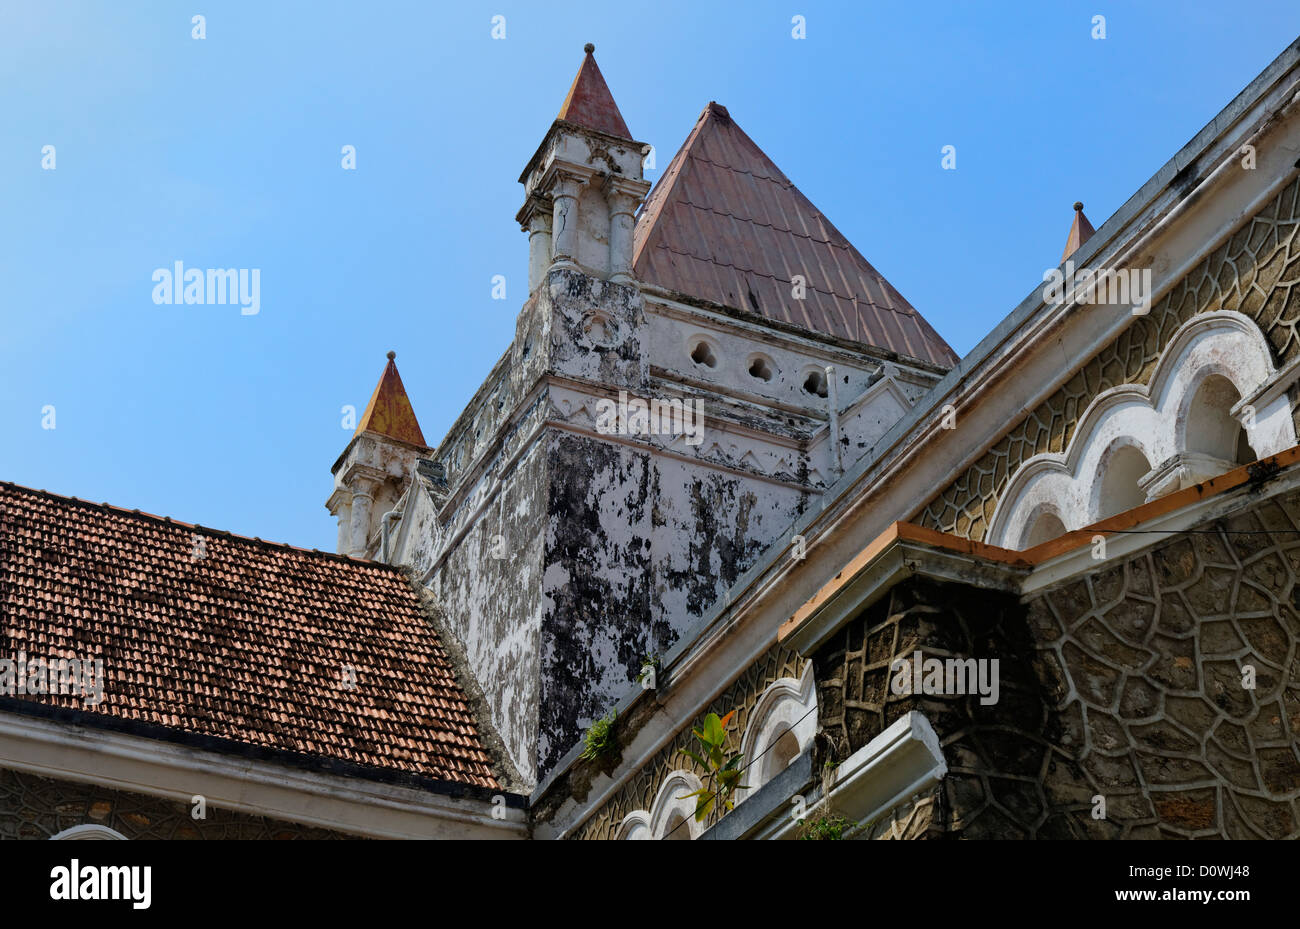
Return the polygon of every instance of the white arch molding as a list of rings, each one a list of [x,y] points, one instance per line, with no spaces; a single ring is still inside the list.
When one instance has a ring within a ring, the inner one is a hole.
[[[697,838],[703,831],[704,825],[693,820],[697,798],[686,796],[701,789],[703,785],[695,773],[679,769],[670,773],[661,785],[648,815],[651,837],[658,840],[669,839],[676,840]]]
[[[71,827],[51,836],[51,840],[126,840],[127,837],[112,829],[101,825],[93,824],[85,824]]]
[[[617,840],[649,840],[654,838],[651,827],[648,813],[638,810],[627,815],[622,822],[616,836]]]
[[[621,840],[695,839],[703,832],[703,824],[694,822],[696,798],[685,796],[701,789],[702,784],[696,774],[679,769],[670,773],[661,785],[649,811],[639,810],[629,813],[621,823],[616,837]]]
[[[746,768],[742,781],[747,789],[737,791],[736,799],[738,803],[750,796],[779,773],[812,744],[817,729],[816,693],[812,662],[807,662],[799,679],[781,678],[769,685],[758,699],[741,740],[741,751]],[[782,740],[789,734],[796,744],[788,750]]]
[[[1121,502],[1152,500],[1237,467],[1236,461],[1199,450],[1207,444],[1222,448],[1222,438],[1197,433],[1221,428],[1223,421],[1193,405],[1213,398],[1254,396],[1278,376],[1268,343],[1254,321],[1233,310],[1200,314],[1178,329],[1159,359],[1149,385],[1123,384],[1100,393],[1087,407],[1064,453],[1036,454],[1018,469],[997,504],[986,542],[1003,547],[1022,549],[1047,540],[1041,519],[1054,518],[1067,530],[1080,529],[1112,514],[1103,490],[1109,466],[1113,461],[1132,469],[1140,452],[1150,469],[1137,480],[1141,494]],[[1253,457],[1264,458],[1298,444],[1286,391],[1280,391],[1242,423]],[[1238,402],[1229,412],[1235,419],[1245,404]],[[1213,379],[1217,389],[1203,393],[1200,389]]]
[[[742,781],[748,789],[736,791],[735,800],[738,804],[769,781],[812,744],[817,725],[816,692],[812,663],[807,662],[800,678],[781,678],[769,685],[759,697],[741,739],[742,764],[747,765]],[[625,815],[616,835],[619,840],[634,840],[696,838],[704,831],[704,825],[694,822],[695,799],[682,797],[702,788],[702,782],[694,773],[679,769],[671,773],[660,787],[649,811],[637,810]]]

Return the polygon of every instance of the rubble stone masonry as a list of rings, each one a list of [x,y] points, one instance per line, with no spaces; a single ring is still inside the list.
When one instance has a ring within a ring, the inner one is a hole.
[[[1256,502],[1236,514],[1018,602],[1010,596],[918,579],[906,581],[835,635],[813,656],[820,705],[821,761],[847,757],[910,709],[925,713],[941,739],[950,772],[935,792],[924,831],[913,820],[909,832],[933,837],[1004,838],[1295,838],[1300,810],[1300,654],[1300,490]],[[889,691],[891,662],[919,649],[926,657],[1000,658],[1001,694],[997,705],[982,706],[978,696],[895,695]],[[1247,665],[1255,671],[1254,690],[1244,687]]]

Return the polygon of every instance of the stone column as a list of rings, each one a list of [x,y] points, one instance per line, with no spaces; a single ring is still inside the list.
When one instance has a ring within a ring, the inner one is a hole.
[[[346,554],[350,549],[351,519],[352,508],[350,499],[345,503],[341,504],[336,514],[338,521],[338,533],[336,549],[339,554]]]
[[[371,516],[374,494],[377,488],[375,480],[368,478],[357,478],[353,488],[351,504],[351,546],[348,553],[355,558],[365,557],[370,529]]]
[[[609,252],[610,280],[619,283],[630,283],[634,281],[632,273],[634,215],[641,198],[625,192],[614,190],[608,193],[607,198],[610,209],[610,229]]]
[[[578,179],[566,173],[559,173],[552,192],[553,206],[552,237],[553,258],[550,267],[576,269],[576,254],[578,239],[578,194],[580,185]]]
[[[338,520],[338,532],[336,546],[336,552],[340,554],[347,554],[351,547],[351,494],[344,486],[336,486],[325,505],[331,515]]]
[[[552,214],[538,209],[532,212],[528,222],[529,246],[529,273],[528,294],[534,293],[541,282],[552,262]]]

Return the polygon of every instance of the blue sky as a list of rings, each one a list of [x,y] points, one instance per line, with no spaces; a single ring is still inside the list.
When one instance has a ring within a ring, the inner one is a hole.
[[[1001,3],[659,2],[652,4],[496,2],[82,2],[11,0],[0,7],[0,262],[5,324],[0,341],[0,479],[297,545],[333,550],[336,527],[323,506],[332,486],[329,468],[350,437],[340,424],[345,403],[363,408],[392,349],[428,441],[437,443],[509,342],[526,283],[527,241],[512,219],[523,198],[517,178],[557,111],[589,40],[633,135],[656,146],[662,170],[710,99],[718,102],[962,355],[1006,315],[1059,259],[1076,199],[1098,226],[1300,33],[1300,5],[1291,0]],[[179,260],[191,268],[260,268],[261,312],[246,316],[235,306],[154,305],[152,273]],[[941,148],[957,146],[957,171],[941,170]],[[494,274],[506,275],[508,300],[490,299]],[[356,146],[357,171],[341,169],[341,146]],[[206,16],[206,39],[191,38],[193,14]],[[807,39],[791,39],[793,15],[805,16]],[[495,14],[506,16],[506,39],[490,37]],[[1106,16],[1106,39],[1090,37],[1095,14]],[[55,170],[41,170],[44,145],[55,145]],[[55,429],[41,428],[46,405],[55,407]]]

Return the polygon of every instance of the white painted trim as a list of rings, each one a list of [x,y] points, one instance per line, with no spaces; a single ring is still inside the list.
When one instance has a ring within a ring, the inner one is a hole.
[[[296,769],[260,760],[238,758],[150,739],[10,713],[0,713],[0,767],[48,777],[191,803],[194,796],[202,795],[211,807],[376,838],[526,838],[525,811],[507,807],[505,820],[493,820],[490,801],[453,797],[407,787]]]
[[[812,662],[808,661],[800,678],[780,678],[768,686],[756,702],[741,740],[741,757],[746,768],[742,781],[747,787],[736,792],[736,804],[740,803],[755,793],[768,781],[759,775],[766,769],[766,753],[786,731],[793,732],[801,753],[810,747],[816,732],[817,720],[816,686]]]
[[[1218,374],[1232,383],[1241,396],[1252,396],[1277,377],[1268,342],[1252,319],[1234,311],[1217,311],[1196,315],[1179,329],[1159,357],[1149,384],[1122,384],[1103,391],[1086,407],[1064,452],[1033,455],[1018,468],[998,500],[985,542],[1011,549],[1026,547],[1027,536],[1042,510],[1052,510],[1068,530],[1078,530],[1106,516],[1099,497],[1111,453],[1120,446],[1134,446],[1146,457],[1150,470],[1145,478],[1155,494],[1180,489],[1176,474],[1171,487],[1165,471],[1173,462],[1181,474],[1192,460],[1209,467],[1213,460],[1187,455],[1186,421],[1189,406],[1206,377]],[[1258,458],[1276,454],[1297,444],[1286,396],[1279,396],[1266,408],[1257,410],[1247,436]],[[1197,483],[1206,477],[1198,471],[1183,481]],[[1232,463],[1224,463],[1217,473],[1232,469]]]
[[[83,824],[68,828],[50,837],[50,841],[59,840],[126,840],[126,836],[108,827],[96,824]]]
[[[695,821],[694,816],[696,798],[684,796],[702,789],[703,784],[694,773],[680,768],[671,772],[661,785],[648,815],[652,837],[657,840],[666,839],[669,831],[668,826],[675,813],[681,815],[686,822],[690,840],[697,838],[704,832],[704,825]]]
[[[1105,560],[1093,559],[1091,545],[1082,545],[1035,567],[1020,584],[1020,593],[1023,598],[1063,581],[1095,573],[1109,564],[1119,564],[1136,553],[1165,541],[1185,531],[1241,511],[1243,495],[1259,495],[1258,489],[1248,484],[1224,493],[1217,494],[1144,521],[1131,532],[1097,532],[1106,538]],[[1270,481],[1265,495],[1258,498],[1266,500],[1300,487],[1300,467],[1293,467]]]
[[[859,824],[879,817],[903,802],[932,788],[948,773],[938,736],[929,722],[921,713],[911,711],[890,726],[838,766],[831,789],[834,813]],[[775,828],[764,838],[793,839],[801,826],[790,817],[780,817]],[[810,816],[817,807],[808,809]]]
[[[616,835],[617,840],[650,840],[654,837],[649,815],[646,811],[637,810],[625,816]]]
[[[1267,406],[1280,397],[1300,378],[1300,356],[1283,365],[1269,381],[1252,394],[1248,395],[1232,409],[1231,414],[1240,420],[1240,412],[1247,406],[1252,406],[1257,410]]]

